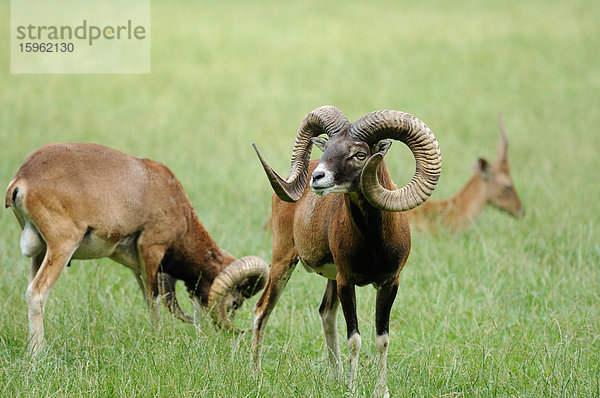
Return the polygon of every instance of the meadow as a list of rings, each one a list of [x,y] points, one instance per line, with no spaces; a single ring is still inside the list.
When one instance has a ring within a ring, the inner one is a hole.
[[[468,178],[478,156],[495,158],[498,112],[504,113],[512,175],[526,212],[519,220],[488,207],[471,230],[459,235],[414,233],[412,249],[391,316],[388,382],[392,396],[437,397],[600,397],[600,130],[600,56],[598,50],[600,3],[586,0],[550,1],[369,2],[185,1],[152,1],[152,73],[141,75],[10,75],[10,40],[5,32],[0,38],[0,182],[6,186],[26,156],[44,143],[71,141],[95,142],[166,163],[180,179],[203,224],[220,246],[236,256],[254,254],[270,260],[271,238],[261,227],[270,212],[271,188],[250,144],[255,141],[276,170],[286,175],[294,135],[304,115],[320,105],[335,104],[352,120],[376,109],[396,109],[414,114],[428,124],[438,138],[443,158],[443,173],[433,198],[452,196]],[[19,226],[9,209],[0,214],[0,396],[180,397],[341,397],[348,391],[345,384],[330,379],[318,308],[326,281],[298,266],[269,322],[265,337],[262,378],[252,378],[248,372],[251,335],[217,331],[206,317],[194,327],[171,318],[164,309],[161,328],[154,331],[137,285],[129,269],[108,260],[74,261],[50,292],[45,319],[48,353],[35,362],[27,357],[27,310],[25,296],[30,261],[19,253]],[[375,382],[374,288],[357,289],[359,325],[362,333],[359,396],[370,396]],[[397,142],[385,158],[398,185],[408,181],[415,169],[409,151]],[[251,329],[255,296],[240,309],[234,323],[241,328]],[[346,359],[344,320],[340,313],[338,323],[342,353]],[[0,5],[0,23],[10,27],[9,4]],[[178,286],[180,302],[191,309],[182,285]]]

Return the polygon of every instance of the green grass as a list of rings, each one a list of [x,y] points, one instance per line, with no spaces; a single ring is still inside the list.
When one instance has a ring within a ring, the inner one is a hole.
[[[509,139],[513,179],[526,209],[525,219],[515,220],[490,208],[484,212],[472,230],[459,236],[417,234],[392,313],[388,384],[393,396],[438,397],[473,396],[600,396],[600,186],[596,170],[600,169],[600,74],[598,1],[532,1],[448,2],[423,1],[402,5],[397,2],[230,2],[154,1],[152,5],[152,73],[148,75],[10,75],[8,35],[0,39],[0,182],[7,184],[24,158],[37,147],[51,141],[92,141],[167,163],[179,177],[204,224],[217,242],[234,255],[270,256],[270,237],[261,230],[272,192],[250,144],[255,140],[276,170],[286,173],[295,130],[306,113],[319,105],[336,104],[351,120],[382,107],[407,111],[423,119],[438,136],[444,159],[443,174],[434,198],[448,197],[465,182],[478,155],[494,158],[497,135],[496,114],[502,110]],[[75,261],[50,293],[45,320],[49,354],[35,363],[27,358],[27,312],[25,298],[29,261],[18,252],[19,227],[9,210],[0,215],[0,396],[198,396],[231,397],[343,396],[347,387],[327,378],[327,361],[317,309],[326,281],[298,267],[271,318],[265,336],[263,375],[259,381],[248,376],[250,336],[219,332],[205,319],[195,328],[164,316],[161,330],[153,331],[135,280],[127,269],[109,261]],[[375,383],[374,289],[358,289],[358,315],[364,341],[360,361],[360,395],[370,395]],[[407,151],[396,143],[387,158],[396,182],[407,182],[415,168]],[[237,314],[236,325],[251,328],[253,299]],[[0,22],[10,25],[8,4],[1,5]],[[342,350],[346,356],[343,320],[338,318]]]

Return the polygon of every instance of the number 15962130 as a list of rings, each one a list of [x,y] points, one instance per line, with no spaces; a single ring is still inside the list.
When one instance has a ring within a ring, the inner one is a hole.
[[[25,53],[36,53],[40,52],[45,53],[70,53],[74,52],[74,43],[38,43],[34,42],[32,43],[26,42],[28,43],[19,43],[18,45],[20,52]]]

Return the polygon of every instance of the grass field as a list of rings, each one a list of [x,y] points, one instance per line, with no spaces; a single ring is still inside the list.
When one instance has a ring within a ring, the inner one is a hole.
[[[459,236],[415,234],[409,262],[401,275],[401,287],[392,312],[388,373],[391,396],[440,397],[476,396],[577,397],[600,396],[600,135],[600,56],[598,50],[600,4],[596,1],[487,1],[436,2],[427,0],[403,5],[393,1],[371,2],[234,2],[153,1],[152,6],[152,73],[147,75],[11,75],[7,34],[0,41],[0,182],[6,186],[25,157],[40,145],[55,141],[92,141],[165,163],[178,175],[202,222],[220,246],[237,256],[255,254],[270,259],[270,236],[260,228],[270,209],[271,189],[250,144],[255,140],[276,170],[286,174],[294,134],[304,115],[317,106],[334,103],[352,120],[376,109],[398,109],[414,114],[426,122],[438,137],[444,160],[442,177],[434,198],[453,195],[467,179],[477,156],[495,157],[498,111],[503,112],[509,141],[513,178],[527,213],[519,221],[490,208],[484,212],[472,230]],[[248,375],[251,335],[223,333],[203,319],[196,328],[164,316],[161,329],[154,332],[132,272],[111,261],[77,261],[63,274],[49,296],[45,320],[49,353],[36,363],[27,358],[27,311],[25,299],[29,262],[19,253],[19,227],[8,209],[0,215],[0,396],[73,396],[340,397],[347,387],[328,378],[326,353],[317,309],[326,281],[298,267],[271,318],[265,336],[262,379]],[[370,395],[375,383],[374,288],[358,288],[358,314],[363,340],[360,362],[360,396]],[[407,150],[396,143],[386,158],[397,184],[407,182],[415,168]],[[254,297],[239,311],[236,325],[251,328]],[[7,1],[0,6],[2,26],[11,26]],[[344,321],[338,319],[343,353],[346,359]],[[180,299],[190,309],[180,285]]]

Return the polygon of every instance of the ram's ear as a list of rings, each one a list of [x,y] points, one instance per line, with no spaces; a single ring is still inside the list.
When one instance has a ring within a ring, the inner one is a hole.
[[[318,137],[312,137],[311,139],[312,143],[316,146],[322,151],[324,152],[325,150],[325,146],[328,140],[328,138],[320,136],[316,136]]]
[[[373,147],[373,153],[380,153],[383,155],[385,155],[391,146],[392,145],[392,141],[387,139],[385,139],[376,143]]]

